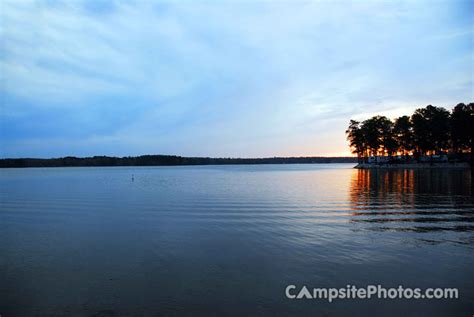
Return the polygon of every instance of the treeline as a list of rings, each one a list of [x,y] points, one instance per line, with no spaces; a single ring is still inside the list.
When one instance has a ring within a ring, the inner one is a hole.
[[[45,159],[29,158],[7,159],[0,159],[0,168],[27,167],[75,167],[98,166],[167,166],[190,165],[215,165],[238,164],[298,164],[321,163],[353,163],[357,160],[353,157],[284,157],[262,158],[220,158],[198,157],[186,157],[167,155],[144,155],[135,157],[117,157],[99,156],[79,158],[80,157],[68,157]]]
[[[410,116],[402,116],[392,121],[384,116],[375,116],[362,122],[351,120],[346,133],[352,152],[358,156],[359,162],[367,162],[369,156],[388,156],[401,155],[407,160],[412,158],[418,160],[421,156],[447,154],[464,159],[473,153],[474,109],[474,103],[465,104],[460,102],[450,112],[444,108],[430,105],[418,109]]]

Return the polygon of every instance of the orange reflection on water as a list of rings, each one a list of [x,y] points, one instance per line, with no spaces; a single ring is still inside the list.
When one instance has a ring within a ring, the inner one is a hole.
[[[408,231],[425,233],[446,231],[467,232],[474,231],[472,206],[474,202],[473,200],[472,175],[470,170],[437,169],[403,170],[396,170],[372,169],[370,170],[354,170],[351,175],[349,195],[349,206],[352,218],[351,222],[361,224],[370,230],[400,232]],[[459,243],[466,243],[461,238]]]
[[[399,206],[409,207],[414,205],[415,179],[414,170],[395,170],[391,171],[377,170],[367,170],[359,169],[353,171],[351,176],[350,193],[351,209],[356,210],[369,207],[383,207],[382,204],[388,207]]]

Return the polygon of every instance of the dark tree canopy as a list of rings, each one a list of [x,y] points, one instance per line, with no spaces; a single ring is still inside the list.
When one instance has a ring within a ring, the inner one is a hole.
[[[452,145],[454,150],[458,152],[468,148],[472,151],[473,142],[474,120],[474,102],[467,105],[460,103],[454,107],[451,116],[451,131]]]
[[[450,114],[446,109],[439,107],[435,107],[431,105],[426,106],[428,107],[417,109],[412,116],[412,120],[414,132],[414,142],[415,150],[421,154],[424,154],[428,152],[442,152],[447,150],[449,146]]]
[[[368,156],[386,156],[390,157],[397,154],[403,156],[407,159],[412,155],[417,158],[427,155],[448,153],[460,155],[468,153],[472,153],[474,124],[474,103],[465,104],[460,103],[450,112],[444,108],[430,105],[418,109],[410,116],[402,116],[392,121],[386,117],[377,115],[362,122],[351,120],[346,133],[352,152],[356,154],[360,160],[367,161]]]
[[[396,144],[398,145],[398,149],[403,155],[407,155],[413,148],[413,127],[409,116],[403,116],[395,119],[393,132]]]

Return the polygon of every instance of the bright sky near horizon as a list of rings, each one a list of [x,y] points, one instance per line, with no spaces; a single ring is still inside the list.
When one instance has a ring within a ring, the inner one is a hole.
[[[473,77],[474,70],[473,31],[474,1],[173,1],[26,1],[0,0],[0,157],[40,157],[106,155],[174,154],[188,156],[238,157],[303,156],[321,155],[336,156],[350,154],[344,132],[350,119],[364,119],[378,113],[393,117],[410,113],[416,108],[430,104],[451,108],[459,102],[472,102],[474,98]]]

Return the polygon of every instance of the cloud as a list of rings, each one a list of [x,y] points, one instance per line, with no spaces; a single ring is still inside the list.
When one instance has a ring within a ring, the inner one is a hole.
[[[347,151],[344,132],[348,119],[381,112],[397,114],[430,103],[449,107],[460,101],[471,101],[473,96],[472,22],[464,10],[469,2],[322,2],[304,1],[286,2],[210,1],[194,2],[108,1],[1,1],[0,31],[2,39],[0,50],[2,117],[2,156],[42,156],[99,154],[128,155],[147,153],[173,153],[186,155],[233,156],[320,155]]]

